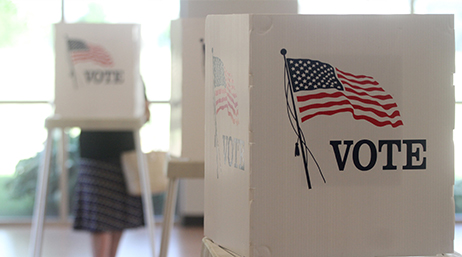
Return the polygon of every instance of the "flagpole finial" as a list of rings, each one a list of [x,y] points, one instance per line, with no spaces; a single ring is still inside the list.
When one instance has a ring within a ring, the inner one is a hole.
[[[282,48],[280,52],[282,55],[286,55],[287,51],[284,47],[283,50]]]

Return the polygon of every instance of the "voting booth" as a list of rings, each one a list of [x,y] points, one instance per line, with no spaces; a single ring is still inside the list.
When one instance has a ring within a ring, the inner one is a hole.
[[[277,13],[296,14],[298,5],[296,0],[233,1],[182,0],[180,4],[180,18],[171,22],[172,79],[170,137],[170,150],[173,155],[185,157],[193,161],[204,161],[204,135],[205,113],[204,101],[205,93],[205,20],[207,15],[212,14],[261,13]],[[178,199],[179,213],[184,224],[196,224],[203,220],[204,212],[204,181],[199,179],[181,181]]]
[[[55,114],[45,120],[45,125],[48,134],[41,166],[39,170],[30,244],[30,256],[39,257],[41,253],[45,216],[45,207],[54,130],[59,129],[64,133],[65,129],[75,127],[89,131],[133,131],[137,162],[142,194],[144,218],[150,237],[151,256],[155,255],[154,228],[154,218],[149,178],[146,161],[141,149],[139,130],[145,122],[145,102],[144,89],[139,70],[140,42],[140,26],[135,24],[69,24],[61,23],[55,25],[55,102]],[[63,153],[61,181],[67,184],[66,161],[66,154]],[[63,192],[63,199],[68,196]]]
[[[452,15],[315,15],[271,15],[209,15],[206,20],[205,159],[205,236],[236,256],[333,256],[360,257],[383,256],[431,256],[453,252],[454,226],[454,158],[452,133],[454,125],[454,28]]]
[[[144,114],[144,100],[143,87],[139,69],[140,47],[140,25],[134,24],[66,24],[55,24],[55,45],[57,54],[56,59],[55,88],[55,114],[62,117],[85,118],[128,118],[139,117]]]

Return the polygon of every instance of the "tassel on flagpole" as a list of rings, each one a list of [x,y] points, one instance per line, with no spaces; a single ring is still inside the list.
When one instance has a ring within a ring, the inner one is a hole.
[[[296,158],[298,156],[300,156],[300,152],[298,144],[298,142],[296,142],[295,147],[295,154]]]

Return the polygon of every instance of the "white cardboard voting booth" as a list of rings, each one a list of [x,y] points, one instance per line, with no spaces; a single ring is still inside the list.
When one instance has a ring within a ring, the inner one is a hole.
[[[124,118],[139,117],[143,115],[144,109],[144,103],[143,88],[139,70],[140,36],[140,26],[135,24],[63,24],[55,24],[55,43],[56,51],[63,54],[56,55],[55,96],[55,114],[63,117]]]
[[[205,32],[205,18],[191,18],[187,19],[179,19],[171,22],[172,75],[172,82],[170,140],[170,148],[172,153],[178,156],[182,156],[201,161],[204,161],[204,151],[199,151],[196,149],[204,149],[204,112],[205,64],[205,44],[204,40]]]
[[[204,162],[204,125],[205,121],[204,114],[204,95],[205,81],[204,77],[205,47],[204,37],[205,33],[205,18],[190,18],[171,21],[172,78],[171,111],[170,134],[170,150],[172,154],[187,158],[192,161]],[[181,185],[178,200],[179,198],[178,210],[182,218],[199,218],[200,221],[204,215],[204,182],[202,178],[179,181]]]
[[[360,257],[383,256],[430,256],[453,252],[454,226],[454,203],[453,199],[454,163],[452,132],[454,124],[454,91],[452,80],[454,69],[454,34],[453,17],[449,15],[351,15],[347,16],[261,15],[208,15],[206,22],[206,56],[205,237],[240,256],[252,257],[261,256],[331,256]]]
[[[124,131],[133,131],[142,192],[143,207],[145,223],[148,227],[150,240],[151,256],[155,256],[154,227],[154,218],[147,164],[141,149],[139,130],[145,122],[144,113],[145,102],[142,83],[139,71],[140,29],[139,25],[127,24],[62,24],[55,24],[55,74],[55,114],[44,122],[48,135],[45,147],[42,163],[39,170],[33,220],[32,224],[29,256],[38,257],[42,254],[42,244],[45,216],[45,207],[53,140],[52,132],[56,129],[64,130],[73,127],[78,127],[83,130]],[[61,177],[66,177],[66,172],[64,168]],[[62,163],[66,163],[66,157],[64,153]]]
[[[205,113],[204,109],[205,81],[204,75],[205,51],[205,17],[210,14],[253,13],[278,13],[297,14],[297,0],[232,1],[197,1],[183,0],[180,4],[180,19],[171,22],[172,79],[171,110],[170,137],[170,150],[172,154],[188,158],[193,161],[204,161],[204,133]],[[198,179],[181,181],[179,196],[179,212],[182,217],[191,218],[204,217],[204,180]]]

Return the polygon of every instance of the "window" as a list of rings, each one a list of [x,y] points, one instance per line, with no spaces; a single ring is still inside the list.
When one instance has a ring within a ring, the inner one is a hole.
[[[345,1],[339,0],[327,0],[323,1],[305,0],[298,0],[299,6],[299,13],[302,14],[407,14],[411,13],[411,4],[409,0],[349,0]]]
[[[2,72],[0,91],[0,116],[3,117],[0,150],[3,157],[0,167],[0,218],[4,219],[31,215],[34,196],[36,171],[38,167],[38,153],[42,151],[46,135],[44,127],[44,119],[53,112],[49,102],[53,99],[54,65],[52,30],[51,24],[59,22],[61,17],[61,2],[57,0],[49,0],[46,5],[43,1],[22,1],[0,0],[0,68]],[[57,201],[49,201],[48,214],[57,215],[57,208],[52,207]]]
[[[127,1],[89,0],[0,0],[0,68],[2,72],[0,87],[0,113],[3,117],[0,150],[3,157],[0,168],[0,223],[23,217],[29,219],[32,214],[36,183],[35,179],[46,136],[44,120],[53,113],[52,104],[54,97],[54,43],[53,24],[63,21],[67,23],[85,22],[92,23],[140,23],[142,30],[141,71],[146,87],[147,96],[150,101],[151,121],[142,128],[141,134],[143,151],[169,149],[170,94],[170,21],[177,18],[179,13],[179,1],[171,0],[130,0],[130,12],[126,11]],[[49,186],[50,191],[47,202],[47,215],[66,219],[60,207],[60,190],[58,186],[58,177],[59,167],[52,165]],[[79,134],[79,129],[71,129],[67,135],[71,160],[67,165],[70,169],[68,189],[71,197],[73,192],[72,159],[76,151],[76,140]],[[57,144],[53,149],[54,157],[59,153]],[[62,134],[56,133],[56,139],[60,138]],[[65,209],[64,214],[70,213]]]

